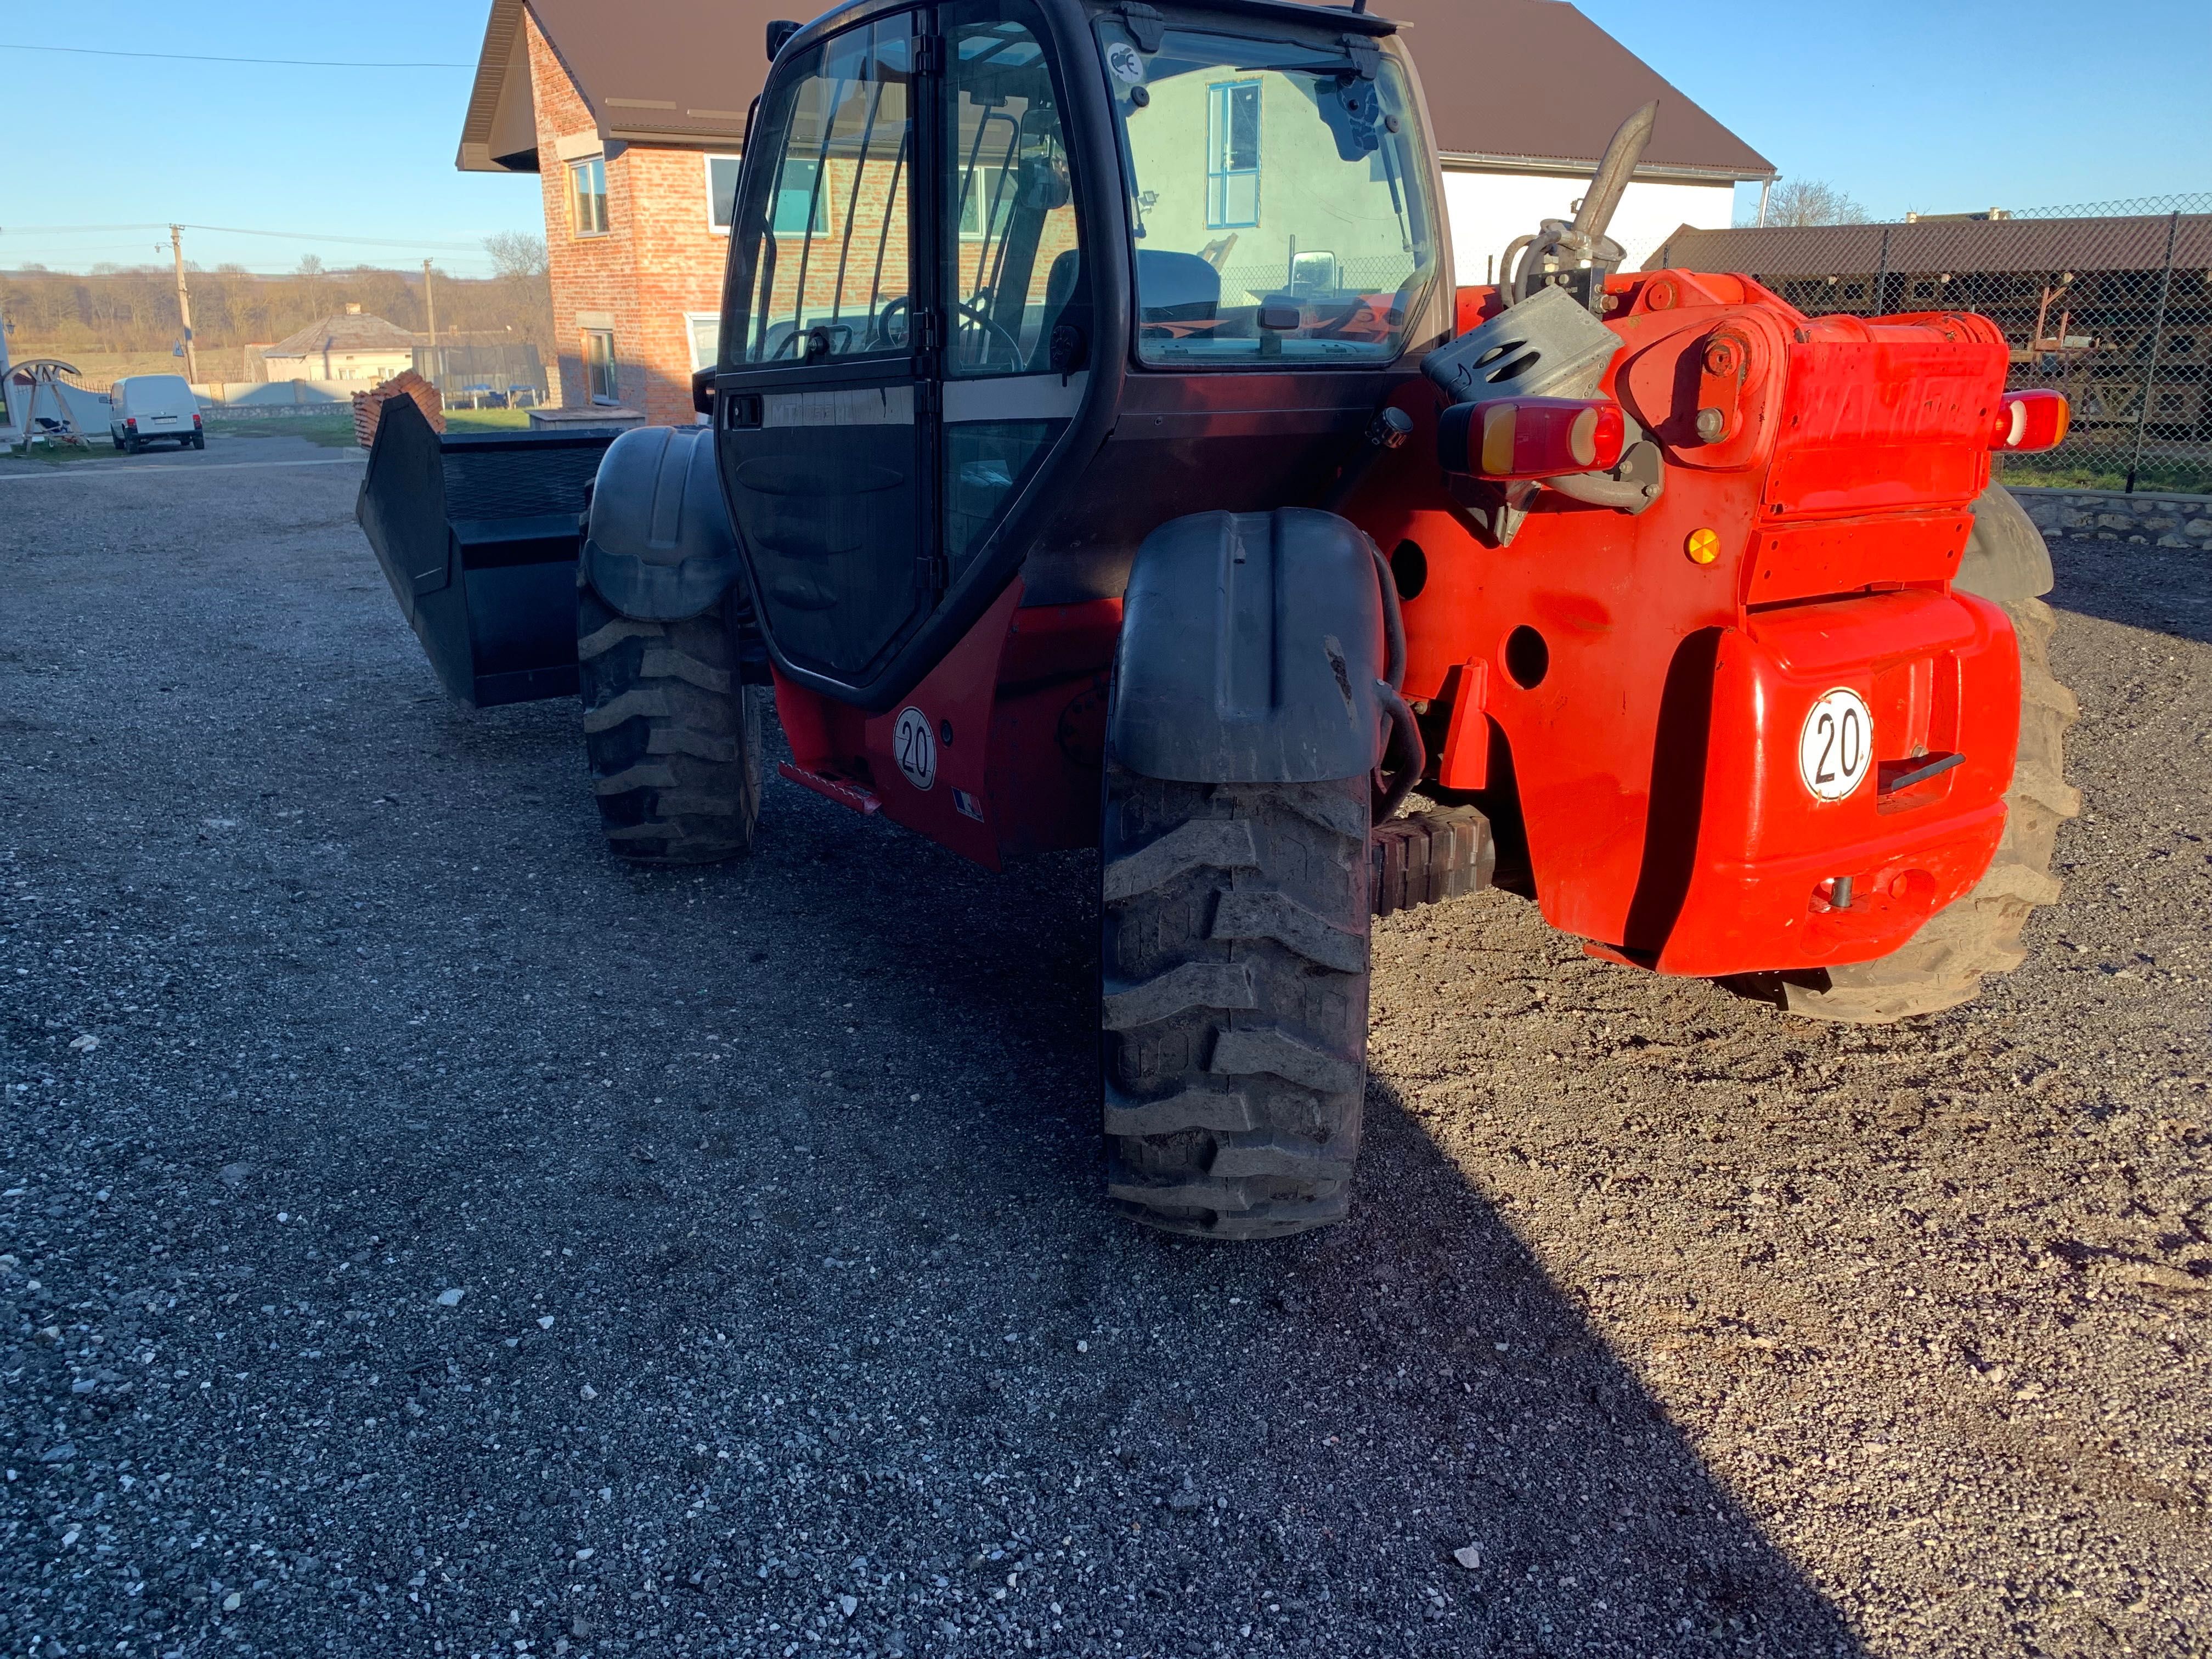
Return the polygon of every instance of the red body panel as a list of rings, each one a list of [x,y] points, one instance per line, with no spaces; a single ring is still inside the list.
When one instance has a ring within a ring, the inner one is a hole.
[[[1007,858],[1096,844],[1108,677],[1121,619],[1121,601],[1023,608],[1018,579],[957,644],[895,709],[873,717],[776,677],[776,707],[794,755],[784,775],[848,806],[884,815],[994,871]],[[908,709],[916,710],[933,733],[934,775],[925,789],[902,769],[896,757],[899,720]]]
[[[1696,975],[1817,967],[1885,955],[1982,875],[2001,836],[2019,718],[2017,650],[2002,611],[1949,590],[1987,474],[2006,362],[1998,331],[1971,315],[1808,319],[1749,279],[1671,271],[1613,280],[1610,323],[1624,343],[1601,386],[1662,447],[1664,494],[1637,516],[1542,492],[1509,546],[1480,538],[1446,490],[1435,456],[1436,394],[1415,378],[1395,398],[1416,422],[1413,441],[1381,461],[1346,511],[1387,551],[1412,541],[1425,555],[1426,583],[1403,604],[1409,653],[1405,693],[1419,710],[1449,714],[1432,775],[1447,788],[1513,793],[1525,829],[1531,877],[1546,918],[1623,959]],[[897,709],[871,718],[779,681],[777,696],[800,782],[907,825],[978,861],[1095,842],[1104,708],[1120,604],[1023,609],[1018,581]],[[1814,700],[1846,690],[1863,701],[1877,763],[1843,799],[1819,799],[1800,773],[1799,743]],[[901,714],[910,707],[940,735],[932,786],[917,788],[892,758]],[[1462,331],[1496,311],[1493,290],[1460,293]]]

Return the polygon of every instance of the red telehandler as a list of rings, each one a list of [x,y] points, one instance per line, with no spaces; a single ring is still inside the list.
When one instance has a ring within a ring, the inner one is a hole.
[[[398,403],[377,434],[360,517],[447,688],[477,705],[580,690],[586,744],[611,846],[626,859],[679,865],[744,854],[755,834],[771,699],[796,784],[989,865],[1054,848],[1101,848],[1103,1106],[1109,1200],[1150,1225],[1219,1238],[1286,1235],[1344,1215],[1364,1092],[1370,918],[1498,883],[1625,969],[1729,979],[1804,1014],[1875,1022],[1950,1006],[2022,958],[2021,921],[2053,896],[2051,839],[2077,801],[2060,772],[2072,701],[2047,666],[2049,556],[2026,515],[1990,481],[1991,453],[2049,447],[2064,433],[2063,400],[2005,391],[2006,342],[1977,315],[1809,318],[1747,276],[1669,270],[1629,273],[1605,229],[1651,130],[1650,108],[1624,125],[1571,222],[1549,221],[1506,249],[1498,286],[1455,288],[1441,180],[1412,57],[1384,17],[1283,1],[854,0],[809,24],[770,27],[771,69],[744,145],[717,362],[695,380],[695,428],[441,441]]]

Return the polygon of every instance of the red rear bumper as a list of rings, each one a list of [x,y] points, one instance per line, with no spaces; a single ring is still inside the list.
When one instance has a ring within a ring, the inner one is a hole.
[[[1656,965],[1662,971],[1700,976],[1869,961],[1900,947],[1933,912],[1967,892],[1987,869],[2002,835],[2017,739],[2020,683],[2016,643],[2002,610],[1974,597],[1914,591],[1877,594],[1752,613],[1746,629],[1724,633],[1717,653],[1705,789],[1686,890]],[[1820,799],[1800,771],[1800,738],[1815,702],[1837,689],[1857,693],[1871,715],[1873,761],[1863,782],[1841,800]],[[1848,878],[1849,907],[1838,906],[1838,878]]]

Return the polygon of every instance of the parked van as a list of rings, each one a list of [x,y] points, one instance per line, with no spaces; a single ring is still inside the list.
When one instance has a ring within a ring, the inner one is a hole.
[[[204,450],[205,439],[197,401],[185,377],[173,374],[145,374],[116,380],[111,389],[111,435],[117,449],[134,454],[153,440],[173,440],[182,446]]]

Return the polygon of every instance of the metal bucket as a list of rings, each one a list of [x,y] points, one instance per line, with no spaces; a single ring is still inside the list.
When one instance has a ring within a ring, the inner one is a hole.
[[[477,708],[576,693],[576,564],[586,489],[618,428],[439,435],[410,400],[395,398],[382,410],[356,514],[440,681],[452,697]]]

